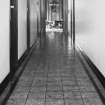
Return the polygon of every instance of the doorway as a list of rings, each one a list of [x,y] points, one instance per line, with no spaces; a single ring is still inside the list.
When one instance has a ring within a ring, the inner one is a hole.
[[[47,12],[46,16],[47,14],[46,19],[46,31],[61,31],[62,33],[63,29],[63,25],[64,21],[63,16],[63,0],[47,0],[46,4],[47,2]]]

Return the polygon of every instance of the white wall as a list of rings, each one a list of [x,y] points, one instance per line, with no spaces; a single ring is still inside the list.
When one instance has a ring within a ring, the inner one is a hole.
[[[10,60],[9,56],[10,54],[9,51],[10,53],[9,48],[10,48],[9,44],[10,42],[9,41],[10,37],[9,32],[9,18],[10,14],[9,9],[10,3],[9,5],[10,1],[8,0],[0,0],[0,15],[1,13],[0,18],[0,84],[8,74],[10,71],[10,65],[9,67],[10,63],[9,60]]]
[[[20,59],[22,55],[23,55],[27,48],[27,0],[18,0],[18,59]]]
[[[70,35],[71,27],[71,0],[68,0],[68,31]]]
[[[94,63],[105,77],[105,0],[76,0],[76,41],[78,46],[79,44],[79,46],[88,56]]]
[[[41,12],[37,10],[39,10],[39,4],[41,3],[37,3],[40,1],[38,0],[30,0],[30,45],[31,47],[34,43],[36,39],[37,41],[37,20],[38,12]]]

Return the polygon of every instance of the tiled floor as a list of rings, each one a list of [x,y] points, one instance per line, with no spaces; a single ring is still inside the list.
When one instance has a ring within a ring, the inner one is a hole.
[[[34,50],[34,51],[26,67],[15,88],[6,105],[103,105],[99,96],[90,79],[86,73],[81,63],[76,55],[74,55],[73,50],[71,46],[70,38],[68,36],[67,38],[63,36],[64,35],[60,33],[49,32],[46,36],[46,41],[42,43],[40,47]]]

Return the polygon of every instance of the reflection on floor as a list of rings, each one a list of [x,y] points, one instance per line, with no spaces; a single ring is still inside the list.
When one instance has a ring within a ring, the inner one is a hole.
[[[67,38],[63,36],[64,35],[60,33],[56,33],[48,32],[46,38],[46,42],[39,47],[40,48],[35,49],[27,65],[26,66],[24,71],[17,84],[15,89],[9,99],[6,105],[103,105],[99,96],[90,79],[86,73],[81,63],[76,55],[74,56],[73,50],[71,47],[70,37]]]

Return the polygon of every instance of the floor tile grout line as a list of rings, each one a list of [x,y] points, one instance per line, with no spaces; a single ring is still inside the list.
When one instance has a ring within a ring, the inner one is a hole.
[[[65,98],[64,92],[65,94],[64,90],[62,77],[61,73],[60,72],[60,76],[62,87],[63,97],[64,105],[66,105]]]
[[[27,104],[27,101],[29,97],[30,92],[31,93],[30,89],[31,90],[32,85],[34,81],[34,79],[33,79],[31,84],[30,87],[30,88],[28,92],[26,100],[25,105]],[[37,66],[37,68],[39,64],[40,65],[39,63]],[[35,72],[34,71],[34,73],[35,73]]]
[[[64,94],[65,93],[64,90],[63,84],[62,80],[63,82],[62,77],[60,74],[61,78],[61,82],[62,86],[63,95],[64,105],[66,105],[65,99],[65,95]]]
[[[79,88],[81,98],[84,105],[85,105],[84,99],[83,99],[80,87],[78,83],[77,78],[75,74],[75,65],[74,67],[74,71],[73,69],[74,72],[73,72],[75,79],[76,83]],[[74,63],[76,59],[76,58],[74,58]],[[76,55],[74,56],[76,57]]]
[[[30,86],[30,88],[28,92],[25,104],[26,105],[27,101],[29,97],[29,94],[32,92],[30,90],[32,86],[34,80],[33,80]]]
[[[46,63],[47,69],[47,74],[46,81],[46,85],[45,98],[44,105],[46,105],[47,96],[46,98],[47,94],[47,88],[48,76],[49,64],[48,59],[48,57],[46,62],[48,63]]]

